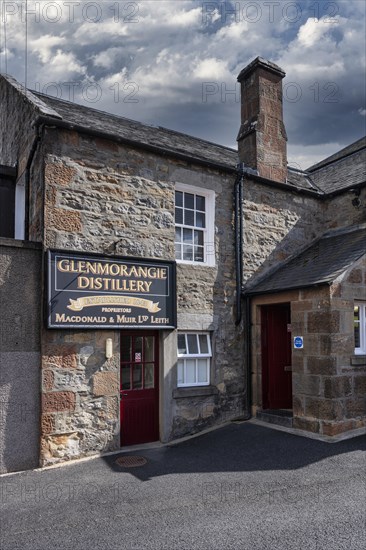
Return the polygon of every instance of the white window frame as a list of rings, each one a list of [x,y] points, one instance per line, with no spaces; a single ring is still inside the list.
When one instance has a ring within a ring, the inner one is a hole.
[[[355,347],[354,352],[357,355],[366,355],[366,302],[355,302],[354,305],[355,307],[359,307],[359,325],[360,343],[360,347]]]
[[[15,189],[15,228],[14,235],[15,239],[24,240],[25,238],[25,187],[24,182],[17,182]]]
[[[177,183],[175,186],[175,191],[179,191],[185,193],[189,193],[197,195],[204,196],[206,200],[205,208],[206,220],[206,228],[196,228],[203,231],[204,235],[204,258],[203,262],[191,260],[176,259],[176,262],[180,264],[184,264],[206,266],[215,266],[215,193],[213,190],[209,190],[202,188],[184,184]],[[175,224],[175,227],[184,227],[192,229],[194,226],[186,226],[183,224]]]
[[[188,354],[179,354],[179,350],[177,345],[177,355],[178,359],[177,366],[177,387],[189,387],[206,386],[210,385],[211,365],[212,352],[210,332],[181,331],[177,334],[180,336],[184,335],[186,339],[186,348],[188,351],[187,335],[196,335],[197,341],[199,346],[199,340],[198,336],[205,335],[208,345],[208,353]],[[197,378],[198,366],[198,359],[206,359],[207,363],[207,382],[198,382]],[[186,360],[195,360],[195,364],[196,382],[185,382],[186,376]],[[181,383],[179,383],[179,362],[183,360],[184,377],[184,381]],[[177,343],[178,345],[178,338]]]

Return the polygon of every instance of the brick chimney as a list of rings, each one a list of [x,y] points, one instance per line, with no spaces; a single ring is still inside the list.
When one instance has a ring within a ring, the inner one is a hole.
[[[258,171],[259,176],[280,182],[285,182],[287,175],[287,159],[286,146],[287,138],[283,120],[282,95],[282,83],[285,73],[282,69],[273,63],[258,57],[239,73],[238,80],[241,84],[241,125],[238,137],[239,160],[249,167]]]

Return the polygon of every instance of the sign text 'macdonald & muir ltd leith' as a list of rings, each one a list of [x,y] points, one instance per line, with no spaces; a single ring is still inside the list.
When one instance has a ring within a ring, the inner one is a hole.
[[[176,328],[176,295],[175,262],[98,256],[99,255],[48,251],[48,328],[55,328],[172,328]]]

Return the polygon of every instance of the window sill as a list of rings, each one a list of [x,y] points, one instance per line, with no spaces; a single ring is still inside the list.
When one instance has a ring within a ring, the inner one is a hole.
[[[351,357],[351,365],[354,366],[365,366],[366,364],[366,354],[356,354],[352,356]]]
[[[214,395],[218,394],[218,389],[214,386],[193,386],[191,387],[181,387],[173,390],[173,398],[175,399],[179,398],[207,396]]]
[[[215,261],[214,263],[202,262],[197,262],[193,261],[183,260],[176,259],[175,262],[176,260],[177,265],[195,266],[204,267],[215,267]]]

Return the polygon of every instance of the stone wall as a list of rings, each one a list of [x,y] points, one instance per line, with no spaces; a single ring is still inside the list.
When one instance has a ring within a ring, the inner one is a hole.
[[[356,207],[352,203],[356,196],[352,191],[324,200],[315,199],[310,196],[286,192],[280,189],[248,180],[246,180],[244,186],[244,205],[243,209],[244,225],[243,260],[244,283],[252,283],[254,278],[261,277],[292,256],[296,255],[315,239],[330,230],[365,223],[366,219],[366,187],[360,191],[360,206]]]
[[[216,265],[212,267],[181,264],[177,266],[178,328],[185,330],[208,330],[212,332],[213,356],[210,387],[200,396],[195,389],[177,389],[177,346],[168,345],[169,356],[164,351],[164,376],[161,389],[162,411],[172,410],[169,427],[161,416],[161,439],[169,440],[227,420],[243,411],[245,397],[242,328],[235,325],[235,287],[233,201],[234,178],[224,174],[103,140],[67,131],[45,129],[45,248],[57,248],[123,256],[174,259],[174,183],[187,184],[215,191],[215,242],[210,244],[216,255]],[[118,332],[112,333],[117,351],[112,363],[106,362],[103,356],[106,332],[45,331],[43,335],[43,368],[42,455],[44,464],[112,449],[118,446],[118,416],[111,412],[111,398],[119,399],[118,370]],[[107,377],[110,383],[109,395],[94,395],[95,377]],[[93,359],[85,359],[87,348]],[[67,410],[57,410],[64,402]],[[95,370],[89,372],[89,363]]]
[[[291,256],[297,253],[325,231],[323,217],[323,204],[318,200],[309,196],[292,193],[273,187],[246,180],[244,186],[244,228],[243,261],[244,283],[250,283],[252,278],[263,275]]]
[[[304,349],[292,349],[293,418],[293,424],[295,428],[330,436],[366,426],[366,356],[354,356],[353,308],[355,300],[366,300],[366,260],[362,259],[336,280],[333,284],[254,298],[252,303],[253,319],[253,338],[255,342],[253,349],[253,396],[254,412],[262,407],[261,389],[262,385],[261,373],[260,306],[271,303],[291,303],[291,316],[292,334],[303,335],[304,341]]]
[[[335,229],[353,225],[361,224],[366,222],[366,187],[359,190],[360,194],[359,196],[353,192],[349,191],[345,193],[326,200],[323,207],[324,215],[324,228],[329,229]],[[358,197],[360,202],[355,205],[351,203]]]
[[[41,427],[41,464],[46,465],[99,452],[119,449],[119,336],[117,332],[101,331],[64,331],[44,330],[42,340],[42,404]],[[106,360],[105,355],[105,342],[108,337],[113,339],[113,358]]]
[[[0,419],[0,473],[11,472],[33,468],[39,466],[39,433],[40,355],[41,295],[42,253],[40,247],[35,244],[7,239],[0,239]]]

